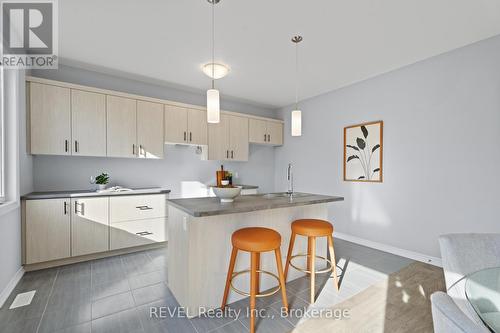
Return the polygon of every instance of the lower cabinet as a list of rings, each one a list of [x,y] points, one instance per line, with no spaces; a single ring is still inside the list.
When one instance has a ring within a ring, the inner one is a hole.
[[[45,262],[120,249],[167,241],[167,196],[162,193],[152,195],[133,195],[110,197],[71,198],[28,200],[23,201],[23,216],[25,263],[30,264]]]
[[[110,224],[110,249],[113,250],[137,246],[149,244],[157,242],[163,242],[168,240],[167,233],[167,222],[165,218],[158,218],[156,219],[151,219],[130,221],[114,223]]]
[[[109,249],[109,222],[108,224],[109,201],[108,197],[101,197],[97,198],[71,199],[71,256],[77,256],[108,251]]]
[[[45,200],[27,200],[25,206],[25,247],[26,263],[29,264],[60,259],[70,257],[71,253],[70,234],[71,226],[70,199],[47,199]]]

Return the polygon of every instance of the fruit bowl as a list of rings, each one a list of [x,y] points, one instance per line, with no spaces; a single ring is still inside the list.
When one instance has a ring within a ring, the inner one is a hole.
[[[233,202],[235,197],[237,197],[240,193],[242,188],[238,187],[213,187],[213,191],[216,196],[220,199],[221,203],[224,203]]]

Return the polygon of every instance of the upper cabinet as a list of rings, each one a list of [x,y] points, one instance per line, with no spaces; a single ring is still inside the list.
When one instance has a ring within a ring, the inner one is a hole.
[[[215,160],[248,161],[249,149],[248,142],[249,134],[249,118],[222,114],[218,124],[209,124],[208,131],[208,160]]]
[[[72,154],[83,156],[106,156],[106,95],[79,90],[71,89],[71,108]]]
[[[139,158],[163,158],[164,154],[164,108],[163,104],[155,103],[144,101],[137,101],[137,133],[138,155]]]
[[[29,93],[29,102],[30,141],[31,154],[71,155],[71,117],[70,94],[70,89],[56,86],[34,83],[30,83],[28,87]]]
[[[256,119],[249,119],[249,139],[250,143],[254,143],[274,145],[283,145],[283,125],[281,122]]]
[[[30,154],[63,155],[159,159],[164,158],[164,143],[200,146],[205,146],[203,159],[216,160],[247,161],[249,156],[249,143],[255,143],[274,146],[283,144],[283,121],[222,111],[220,123],[208,125],[204,108],[151,98],[50,80],[29,77],[27,81],[28,141]]]
[[[111,157],[138,157],[137,134],[137,100],[121,97],[108,95],[106,96],[107,114],[107,154]]]
[[[208,145],[206,112],[202,110],[186,108],[172,105],[165,105],[165,143],[177,144]]]

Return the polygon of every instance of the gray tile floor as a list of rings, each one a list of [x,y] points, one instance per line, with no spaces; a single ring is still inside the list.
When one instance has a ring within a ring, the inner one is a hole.
[[[188,332],[201,333],[248,332],[249,319],[246,315],[248,300],[242,300],[230,305],[229,309],[243,313],[236,320],[233,315],[222,318],[199,317],[190,319],[170,313],[179,305],[167,286],[166,249],[156,249],[83,263],[26,273],[0,311],[0,332],[31,333],[62,332],[91,333],[106,332]],[[338,294],[334,289],[333,281],[323,275],[318,277],[316,288],[318,297],[313,307],[331,306],[363,290],[393,272],[398,270],[412,262],[411,260],[337,239],[335,243],[338,271],[341,276],[341,289]],[[301,318],[294,316],[281,316],[281,297],[278,293],[272,296],[258,299],[257,307],[262,310],[262,317],[257,320],[256,326],[259,333],[271,332],[276,333],[291,331]],[[305,277],[287,283],[288,300],[292,309],[307,309],[309,296],[309,280]],[[37,290],[31,305],[9,310],[10,305],[17,294]],[[150,317],[151,308],[163,315],[159,318]]]

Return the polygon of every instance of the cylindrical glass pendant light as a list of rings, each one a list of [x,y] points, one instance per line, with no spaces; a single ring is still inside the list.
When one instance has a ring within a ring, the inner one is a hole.
[[[295,108],[291,114],[291,136],[302,136],[302,119],[301,112],[298,107],[298,44],[304,39],[299,35],[292,38],[292,42],[295,43],[296,49],[296,76],[295,99]]]
[[[207,91],[207,123],[220,123],[220,95],[218,90],[214,86],[214,79],[215,75],[214,70],[214,66],[212,66],[212,88]],[[221,0],[206,0],[212,4],[212,65],[216,62],[214,60],[215,54],[215,17],[214,13],[215,9],[215,5]]]

